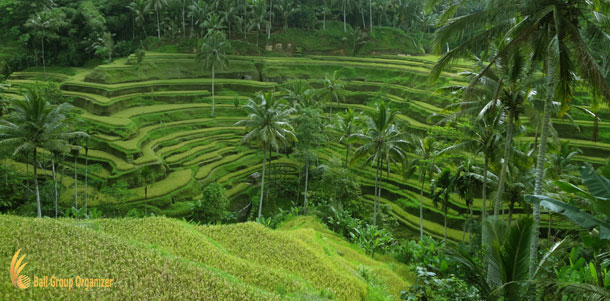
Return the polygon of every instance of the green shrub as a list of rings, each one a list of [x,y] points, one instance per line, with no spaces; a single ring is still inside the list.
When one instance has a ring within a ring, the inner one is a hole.
[[[227,211],[227,207],[229,203],[225,190],[220,184],[214,182],[207,185],[202,192],[202,198],[194,202],[193,209],[190,218],[194,221],[204,223],[216,223],[221,222],[230,218],[230,212]]]

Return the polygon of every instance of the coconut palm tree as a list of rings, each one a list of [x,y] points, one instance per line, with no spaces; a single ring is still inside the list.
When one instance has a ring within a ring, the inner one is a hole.
[[[402,163],[406,158],[405,150],[409,143],[404,138],[396,123],[396,117],[400,112],[390,109],[384,103],[378,104],[375,112],[363,116],[363,123],[365,126],[365,133],[353,133],[349,138],[361,144],[356,150],[352,159],[349,165],[354,165],[359,159],[366,158],[365,164],[374,164],[376,169],[374,209],[373,218],[373,224],[376,225],[377,215],[380,199],[380,184],[383,178],[383,172],[384,162],[387,164],[388,176],[389,177],[391,163],[397,164],[398,160]]]
[[[324,86],[321,90],[322,95],[328,98],[330,105],[330,115],[332,115],[332,101],[336,101],[339,105],[339,99],[345,98],[345,86],[343,82],[338,74],[338,70],[335,70],[331,77],[326,76],[324,80]]]
[[[344,144],[346,148],[345,166],[347,167],[349,160],[349,156],[352,143],[350,140],[351,136],[359,131],[359,121],[356,115],[352,109],[348,108],[345,112],[339,113],[337,118],[334,123],[328,125],[328,127],[333,133],[339,137],[339,143]]]
[[[42,58],[43,70],[44,78],[46,81],[46,74],[45,51],[45,40],[48,36],[58,25],[59,20],[60,16],[56,15],[50,9],[46,9],[41,12],[36,13],[32,16],[26,21],[25,26],[31,28],[37,32],[40,37],[41,42]]]
[[[161,10],[168,5],[168,4],[167,0],[147,0],[146,9],[149,10],[152,8],[155,12],[156,17],[157,21],[158,37],[160,40],[160,10]]]
[[[423,229],[423,198],[424,186],[427,176],[431,178],[436,173],[440,172],[440,168],[436,165],[435,160],[439,153],[436,141],[433,136],[427,136],[423,138],[415,135],[410,136],[410,143],[413,148],[415,153],[418,157],[418,161],[420,174],[419,178],[420,182],[419,212],[420,214],[420,239],[422,239],[424,234]]]
[[[147,4],[146,5],[147,0],[134,0],[126,7],[133,13],[134,17],[134,23],[140,25],[142,29],[145,36],[146,37],[147,37],[147,33],[144,25],[145,19],[145,17],[148,13],[149,12]]]
[[[214,86],[216,68],[223,69],[227,67],[229,63],[228,57],[226,55],[226,51],[231,47],[229,42],[227,41],[224,33],[219,31],[215,31],[207,37],[201,46],[199,51],[196,56],[195,61],[199,63],[203,61],[206,69],[211,69],[212,75],[212,107],[211,116],[213,117],[215,113],[215,109]]]
[[[295,110],[275,101],[273,93],[261,93],[256,96],[257,101],[250,99],[247,104],[243,106],[248,114],[248,119],[242,120],[236,123],[237,126],[245,126],[247,132],[241,141],[246,142],[257,142],[261,144],[263,152],[262,180],[258,216],[260,218],[262,214],[262,209],[264,192],[265,168],[267,155],[271,147],[277,151],[281,147],[289,145],[292,142],[296,141],[294,130],[289,121],[290,114]]]
[[[0,147],[7,147],[13,149],[13,155],[21,154],[31,152],[33,160],[33,167],[35,190],[37,206],[37,216],[42,217],[41,204],[37,174],[39,160],[38,156],[39,150],[44,149],[51,151],[64,152],[69,150],[68,139],[79,137],[87,137],[86,133],[70,131],[67,116],[72,108],[71,104],[63,103],[53,108],[44,98],[42,92],[37,88],[27,90],[22,100],[16,99],[11,99],[12,111],[7,118],[0,120]]]
[[[536,164],[535,195],[542,195],[546,150],[553,98],[561,103],[561,114],[566,112],[573,97],[574,87],[577,80],[581,80],[587,83],[587,87],[597,96],[601,96],[610,102],[610,89],[583,36],[581,29],[585,28],[590,41],[606,40],[607,33],[595,23],[596,19],[608,19],[594,1],[578,0],[550,0],[546,1],[530,0],[507,0],[482,7],[471,14],[449,19],[443,22],[435,37],[435,49],[440,53],[451,42],[458,41],[458,46],[444,53],[432,70],[432,78],[438,78],[447,65],[459,58],[484,50],[488,42],[500,39],[504,41],[496,54],[478,76],[482,77],[499,59],[505,58],[512,52],[522,49],[527,49],[533,62],[543,66],[543,72],[546,77],[546,93],[541,133]],[[538,252],[538,239],[540,219],[540,208],[538,204],[533,204],[534,227],[529,269],[531,278],[535,270]],[[590,14],[595,14],[598,18],[589,18]]]

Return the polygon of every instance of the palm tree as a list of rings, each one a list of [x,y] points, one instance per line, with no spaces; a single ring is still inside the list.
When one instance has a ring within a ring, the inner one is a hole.
[[[196,56],[195,61],[199,63],[203,60],[205,68],[210,69],[211,67],[212,77],[212,108],[211,115],[213,118],[215,111],[214,87],[215,73],[217,67],[222,70],[228,66],[229,62],[228,58],[225,53],[231,46],[227,40],[223,32],[217,31],[208,36],[201,46],[199,51]]]
[[[127,7],[134,15],[134,21],[135,23],[140,25],[142,29],[145,36],[146,37],[147,37],[147,33],[144,25],[145,19],[145,17],[148,13],[148,8],[147,3],[146,5],[147,0],[133,0]]]
[[[46,9],[41,12],[39,12],[34,15],[27,20],[25,26],[33,29],[38,32],[40,36],[42,53],[42,58],[43,70],[45,81],[46,79],[46,74],[45,51],[45,40],[50,31],[51,31],[56,27],[58,22],[57,17],[48,9]]]
[[[339,143],[344,144],[346,148],[345,166],[348,166],[350,150],[352,145],[350,138],[355,133],[359,132],[359,121],[356,115],[352,109],[348,108],[345,112],[337,114],[339,115],[335,122],[328,125],[328,128],[335,134],[339,137]]]
[[[338,74],[338,70],[335,70],[331,77],[326,76],[324,80],[324,88],[322,88],[321,93],[327,97],[329,102],[331,103],[329,107],[330,107],[330,115],[332,115],[332,101],[336,101],[339,105],[339,99],[345,97],[345,86],[343,82]]]
[[[194,24],[199,24],[200,26],[207,20],[208,14],[208,4],[202,0],[197,1],[193,1],[188,7],[188,11],[187,15],[191,20],[191,36],[193,35],[194,29]]]
[[[296,13],[300,11],[300,7],[294,3],[294,0],[282,0],[277,6],[276,4],[276,8],[279,12],[282,17],[283,21],[283,29],[285,32],[287,28],[288,30],[288,21],[290,17],[291,16]]]
[[[248,114],[248,119],[242,120],[236,123],[237,126],[245,126],[247,133],[241,141],[248,142],[254,141],[260,143],[263,149],[263,164],[261,190],[259,205],[258,217],[261,218],[264,193],[265,169],[267,154],[271,147],[277,151],[282,146],[286,146],[290,143],[297,140],[293,128],[289,122],[289,116],[295,110],[275,101],[273,93],[262,93],[257,95],[258,102],[250,99],[247,104],[243,106]]]
[[[449,169],[444,169],[439,175],[436,181],[432,182],[433,200],[435,208],[439,201],[442,201],[442,205],[444,212],[444,242],[447,238],[447,224],[448,204],[450,193],[454,191],[456,187],[456,180],[458,177],[458,175],[453,175]]]
[[[344,32],[347,32],[346,21],[346,15],[348,10],[351,9],[352,3],[353,0],[337,0],[338,3],[339,1],[343,14]]]
[[[146,10],[154,9],[156,15],[157,23],[158,38],[160,39],[160,10],[167,6],[168,4],[167,0],[147,0],[147,2],[146,7],[145,5]]]
[[[27,90],[24,96],[23,100],[11,99],[11,103],[13,110],[7,118],[0,120],[0,146],[14,149],[13,155],[21,154],[31,152],[33,156],[33,167],[36,199],[37,203],[37,216],[41,218],[41,203],[37,176],[38,162],[39,164],[38,153],[39,149],[45,149],[51,151],[64,152],[69,148],[67,140],[73,138],[87,136],[82,132],[70,132],[66,114],[67,115],[73,107],[65,102],[53,108],[43,97],[42,91],[36,88]]]
[[[373,218],[373,224],[376,225],[378,207],[380,200],[380,183],[382,180],[384,162],[387,164],[388,176],[389,177],[391,163],[397,163],[396,159],[402,162],[406,159],[405,149],[408,144],[396,124],[396,117],[400,112],[390,109],[383,103],[377,105],[377,109],[374,113],[364,115],[363,122],[366,127],[365,133],[354,133],[349,137],[361,144],[356,150],[350,164],[351,165],[355,164],[359,159],[366,157],[365,164],[374,164],[376,169],[374,209]]]
[[[418,159],[420,174],[419,178],[420,180],[419,212],[420,226],[420,239],[423,239],[424,232],[423,231],[423,196],[425,180],[427,175],[431,178],[434,173],[440,172],[440,168],[434,162],[436,158],[439,154],[436,141],[433,136],[426,136],[424,139],[418,136],[412,135],[410,140],[415,153],[419,157]]]
[[[456,59],[483,50],[487,42],[501,39],[505,42],[479,75],[481,78],[500,58],[506,58],[509,53],[523,49],[529,49],[528,55],[535,62],[543,65],[546,78],[546,95],[541,133],[538,150],[534,194],[538,195],[542,194],[546,150],[553,99],[557,99],[561,104],[561,114],[566,112],[572,99],[576,80],[583,80],[595,95],[603,97],[610,102],[610,89],[583,36],[580,29],[585,28],[594,42],[605,39],[604,31],[589,16],[594,12],[600,18],[609,18],[598,10],[594,2],[583,0],[550,0],[546,1],[530,0],[508,0],[484,7],[470,14],[450,19],[442,24],[441,28],[436,32],[435,43],[437,52],[441,52],[450,42],[458,41],[458,46],[448,51],[441,57],[432,70],[432,78],[438,78],[445,67]],[[533,204],[534,226],[529,269],[531,278],[536,267],[540,218],[540,208],[538,204]]]

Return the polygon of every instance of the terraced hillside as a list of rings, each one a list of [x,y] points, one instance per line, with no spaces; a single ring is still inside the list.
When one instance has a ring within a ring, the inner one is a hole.
[[[299,78],[321,88],[323,78],[336,70],[346,82],[347,93],[345,102],[334,104],[335,110],[348,107],[358,111],[372,111],[376,101],[383,100],[402,112],[398,117],[414,132],[424,133],[433,126],[428,117],[442,111],[452,100],[435,92],[437,88],[450,84],[465,84],[458,74],[466,65],[449,70],[437,84],[428,82],[428,71],[437,59],[432,56],[390,56],[368,57],[316,56],[297,58],[231,56],[229,68],[216,74],[216,118],[210,118],[211,100],[211,79],[201,66],[194,63],[194,55],[147,52],[140,64],[133,56],[91,69],[75,69],[74,74],[50,73],[48,78],[61,84],[62,91],[81,111],[81,116],[91,127],[92,136],[88,143],[87,163],[100,165],[89,171],[90,177],[115,182],[125,179],[130,185],[131,197],[112,201],[95,199],[96,185],[89,185],[89,206],[98,207],[108,214],[123,214],[131,208],[139,208],[167,216],[182,217],[189,213],[193,201],[200,196],[201,186],[215,181],[225,187],[232,201],[231,209],[237,211],[250,202],[250,195],[259,189],[248,178],[261,169],[262,152],[239,143],[245,129],[233,125],[246,115],[233,104],[236,97],[242,104],[256,92],[274,90],[281,94],[280,84]],[[406,180],[395,169],[382,186],[382,202],[388,205],[390,215],[398,221],[401,229],[418,229],[419,186],[416,175]],[[599,142],[590,142],[594,123],[585,115],[574,111],[573,116],[582,130],[576,130],[568,120],[555,120],[555,128],[574,145],[584,150],[579,160],[602,164],[610,153],[610,133],[607,113],[601,113]],[[456,196],[450,200],[448,213],[449,237],[455,240],[462,240],[462,229],[468,210],[466,204]],[[425,230],[429,235],[442,236],[443,212],[434,206],[429,193],[424,193]],[[291,155],[274,153],[271,168],[282,172],[275,175],[296,176],[300,167]],[[41,80],[41,74],[34,72],[21,72],[11,75],[9,95],[19,97],[19,89]],[[360,168],[359,177],[363,190],[362,203],[371,205],[375,172],[369,167]],[[345,147],[337,143],[330,143],[320,151],[321,160],[345,156]],[[68,178],[73,171],[67,171],[63,184],[67,189],[60,199],[66,205],[74,203],[74,181]],[[145,166],[154,172],[145,201],[145,183],[135,180]],[[85,152],[83,148],[76,159],[80,183],[84,176]],[[474,214],[480,214],[481,200],[474,200]],[[535,139],[535,132],[531,131],[524,140]],[[271,214],[271,205],[267,204],[263,212]],[[396,231],[399,235],[409,236],[410,231]],[[514,211],[517,217],[525,212],[518,208]],[[580,93],[579,101],[586,101],[586,94]],[[21,169],[26,169],[23,163],[12,162]],[[67,159],[66,164],[73,167],[74,159]],[[83,194],[83,184],[79,183],[77,188]],[[560,228],[568,225],[556,224]]]
[[[26,256],[23,262],[28,264],[20,274],[27,275],[33,281],[35,276],[53,276],[57,278],[105,278],[114,279],[111,288],[79,287],[74,280],[72,289],[31,287],[24,290],[16,290],[9,280],[8,273],[4,273],[0,288],[0,296],[7,300],[59,299],[66,300],[97,299],[238,300],[335,299],[344,300],[362,300],[371,295],[398,298],[401,291],[410,285],[405,279],[412,279],[407,267],[395,261],[388,256],[375,260],[365,255],[356,247],[325,228],[311,217],[292,219],[276,230],[271,230],[257,223],[246,223],[218,226],[197,226],[174,219],[156,217],[140,219],[105,219],[82,221],[71,219],[39,219],[0,215],[1,252],[0,266],[10,266],[9,260],[18,248]]]

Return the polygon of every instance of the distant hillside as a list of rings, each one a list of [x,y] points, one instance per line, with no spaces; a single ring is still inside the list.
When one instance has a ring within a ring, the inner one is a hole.
[[[75,299],[142,300],[147,299],[194,300],[238,300],[305,299],[374,300],[389,295],[397,300],[400,291],[409,285],[407,267],[389,258],[375,260],[365,255],[357,248],[326,229],[311,217],[295,218],[275,231],[256,223],[247,223],[218,226],[195,226],[175,219],[163,218],[82,220],[64,219],[38,219],[1,215],[0,220],[0,266],[8,270],[14,253],[20,248],[28,264],[21,273],[34,281],[34,276],[53,276],[61,278],[110,278],[115,280],[110,288],[73,289],[32,287],[22,290],[13,287],[7,273],[2,273],[0,284],[0,300],[70,300]]]

